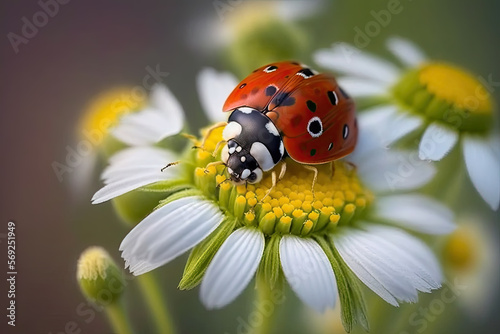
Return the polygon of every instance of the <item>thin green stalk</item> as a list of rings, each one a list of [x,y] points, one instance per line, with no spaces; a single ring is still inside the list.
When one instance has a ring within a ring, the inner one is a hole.
[[[255,308],[253,312],[257,312],[261,313],[262,317],[262,322],[253,328],[253,334],[268,334],[272,333],[273,321],[276,314],[276,307],[275,302],[272,297],[273,290],[270,288],[268,283],[262,278],[261,279],[258,274],[257,281],[257,290]]]
[[[123,306],[120,302],[115,302],[105,307],[107,315],[113,329],[113,333],[120,334],[132,334],[133,332],[127,317],[126,317]]]
[[[160,287],[152,272],[138,276],[138,283],[143,296],[151,312],[158,333],[167,334],[172,334],[176,333],[168,308],[164,301]]]

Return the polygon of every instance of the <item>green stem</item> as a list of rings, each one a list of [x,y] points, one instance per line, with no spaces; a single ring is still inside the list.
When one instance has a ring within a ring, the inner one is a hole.
[[[173,325],[169,310],[162,297],[163,295],[159,285],[152,272],[138,276],[138,283],[143,296],[152,314],[158,333],[167,334],[172,334],[176,332]]]
[[[253,334],[268,334],[272,333],[273,320],[276,313],[276,307],[275,302],[272,297],[272,290],[267,282],[262,278],[258,274],[257,279],[257,291],[255,307],[254,313],[255,312],[261,313],[263,319],[261,323],[253,328]],[[273,305],[273,307],[269,307],[269,305]],[[264,310],[268,310],[268,312],[264,312]]]
[[[114,302],[106,307],[105,309],[110,322],[114,333],[119,334],[132,334],[133,332],[124,311],[123,306],[120,302]]]

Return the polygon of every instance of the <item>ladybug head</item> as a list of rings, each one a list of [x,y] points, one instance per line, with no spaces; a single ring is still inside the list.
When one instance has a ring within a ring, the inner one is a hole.
[[[237,184],[244,184],[245,182],[252,183],[257,183],[261,181],[263,175],[263,171],[259,166],[255,158],[247,150],[237,143],[234,139],[230,139],[223,149],[221,158],[226,165],[231,181]]]

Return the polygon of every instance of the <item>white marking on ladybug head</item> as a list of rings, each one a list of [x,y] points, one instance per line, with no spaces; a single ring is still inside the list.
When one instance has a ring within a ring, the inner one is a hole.
[[[251,172],[249,169],[244,169],[241,175],[241,179],[245,180],[246,179],[250,176]]]
[[[225,145],[222,150],[221,153],[221,160],[226,164],[227,164],[229,157],[229,149],[227,145]]]
[[[276,127],[272,121],[269,121],[265,126],[266,128],[269,132],[270,133],[275,136],[279,136],[279,132]]]
[[[241,146],[237,146],[236,148],[236,152],[238,152],[238,153],[242,151],[242,147]]]
[[[234,171],[229,167],[228,166],[227,170],[229,174],[233,174]]]
[[[235,138],[240,135],[242,131],[242,127],[239,123],[232,121],[227,124],[224,129],[222,135],[223,139],[227,141],[231,139]]]
[[[247,114],[251,114],[251,113],[256,110],[255,109],[248,107],[238,107],[240,108],[236,108],[243,113]]]
[[[246,161],[246,157],[245,156],[241,156],[240,160],[241,162],[245,162]]]
[[[275,165],[271,154],[266,146],[260,142],[254,142],[251,147],[250,149],[250,153],[257,162],[262,169],[262,170],[267,171],[273,168]]]
[[[316,116],[311,118],[308,123],[307,128],[308,133],[314,138],[321,136],[321,135],[323,132],[323,126],[320,118]]]
[[[228,153],[231,154],[233,154],[235,152],[236,148],[234,147],[232,147],[228,149]]]

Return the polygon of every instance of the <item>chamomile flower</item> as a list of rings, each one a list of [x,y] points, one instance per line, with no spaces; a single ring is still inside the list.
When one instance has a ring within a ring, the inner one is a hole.
[[[344,43],[335,44],[332,48],[317,51],[314,56],[317,63],[346,76],[339,78],[339,83],[354,96],[370,100],[376,104],[364,111],[370,113],[373,121],[380,130],[380,134],[387,144],[391,144],[413,133],[423,132],[418,144],[419,155],[420,159],[438,161],[444,158],[455,146],[459,146],[470,178],[477,191],[493,210],[497,210],[500,203],[500,154],[496,149],[500,144],[499,137],[494,133],[495,107],[486,82],[463,69],[449,63],[427,59],[421,50],[409,41],[398,38],[391,38],[386,45],[403,66],[396,65]]]
[[[456,230],[446,237],[441,254],[446,276],[452,278],[463,287],[458,297],[459,305],[464,308],[466,314],[478,320],[482,320],[493,314],[491,306],[498,294],[498,280],[500,276],[500,270],[498,265],[500,250],[498,233],[483,219],[469,215],[460,220]]]
[[[192,288],[201,283],[200,298],[209,309],[220,308],[232,302],[245,288],[257,273],[272,287],[279,286],[284,277],[304,304],[320,312],[334,307],[338,295],[341,301],[344,323],[349,329],[356,321],[367,327],[358,279],[389,303],[396,306],[401,302],[417,301],[419,291],[427,292],[440,287],[442,277],[440,265],[428,247],[404,229],[430,234],[445,234],[454,229],[452,213],[433,199],[409,192],[428,182],[434,176],[435,168],[426,162],[415,163],[410,171],[402,172],[401,164],[407,159],[407,152],[386,150],[378,145],[369,129],[360,131],[359,146],[349,159],[357,168],[344,161],[336,161],[334,176],[330,166],[319,166],[316,185],[312,188],[313,173],[300,165],[289,160],[286,174],[268,194],[272,184],[270,175],[265,175],[260,183],[244,186],[233,185],[227,178],[224,166],[208,165],[220,159],[220,152],[214,157],[212,153],[222,138],[222,129],[203,133],[205,149],[189,150],[180,157],[169,156],[162,150],[140,147],[141,151],[127,150],[112,158],[104,174],[106,185],[94,195],[94,203],[100,203],[138,187],[164,191],[167,195],[154,211],[128,233],[120,245],[125,264],[135,276],[156,269],[192,249],[180,285],[182,289]],[[217,89],[218,84],[200,86],[208,90]],[[160,171],[167,164],[178,159],[179,163]],[[365,128],[365,118],[359,118],[360,130]],[[217,77],[214,71],[206,77]]]
[[[166,87],[160,84],[156,84],[152,88],[148,99],[146,94],[138,94],[137,87],[116,87],[101,94],[91,101],[78,125],[78,133],[80,138],[77,149],[81,146],[88,147],[80,156],[81,163],[75,169],[71,179],[74,190],[81,191],[89,184],[100,153],[107,157],[125,146],[142,146],[155,143],[169,136],[180,132],[184,124],[184,115],[182,109],[177,101]],[[150,124],[156,124],[143,132],[141,121],[137,122],[137,117],[141,120],[147,119]]]

